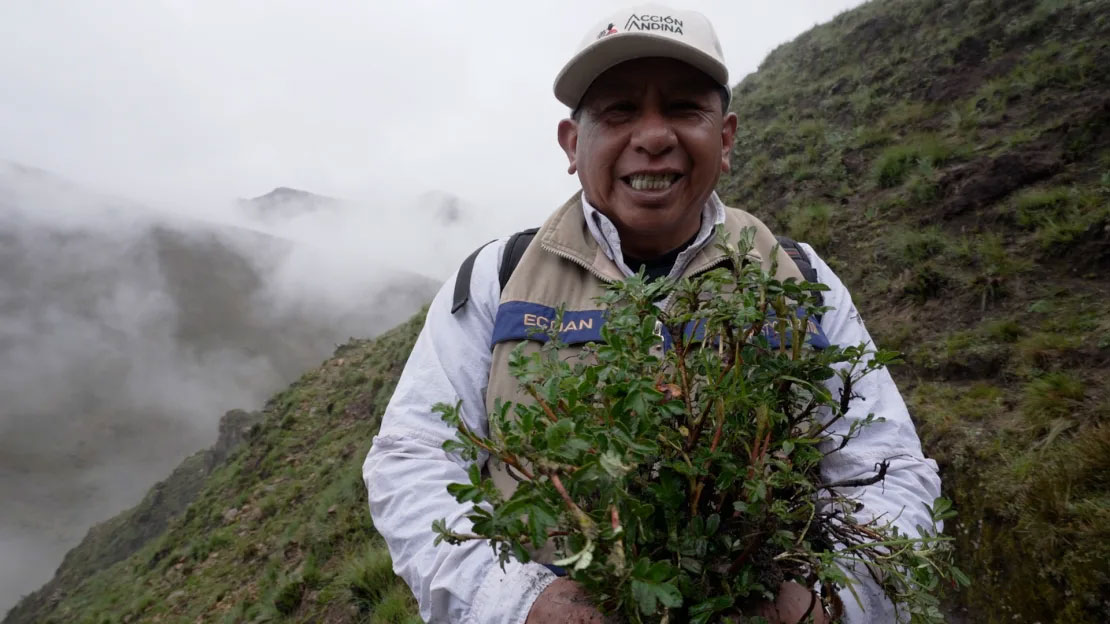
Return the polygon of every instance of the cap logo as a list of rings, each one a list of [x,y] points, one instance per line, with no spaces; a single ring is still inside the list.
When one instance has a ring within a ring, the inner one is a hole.
[[[653,15],[649,14],[637,15],[633,13],[629,18],[625,26],[625,30],[630,31],[662,31],[682,35],[683,22],[672,16]]]
[[[618,33],[618,32],[613,23],[609,23],[607,27],[597,34],[596,39],[600,39],[605,36]]]

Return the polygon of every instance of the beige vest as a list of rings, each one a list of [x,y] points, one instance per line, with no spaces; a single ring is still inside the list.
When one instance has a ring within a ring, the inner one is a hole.
[[[555,318],[555,310],[561,306],[565,309],[561,334],[568,345],[563,356],[572,357],[582,349],[573,343],[583,344],[600,329],[602,311],[594,300],[603,294],[607,283],[624,279],[623,273],[607,256],[589,230],[578,193],[550,217],[536,234],[502,292],[495,322],[489,382],[486,395],[486,409],[492,411],[498,399],[518,403],[530,403],[532,399],[521,391],[508,369],[509,355],[523,340],[529,353],[538,350],[541,343],[526,338],[529,331],[545,327]],[[744,228],[755,227],[754,247],[748,258],[761,263],[763,270],[770,271],[777,252],[777,279],[803,278],[794,261],[779,247],[773,233],[757,218],[739,209],[725,208],[726,216],[723,226],[734,242]],[[687,277],[712,269],[725,260],[725,256],[713,243],[706,245],[687,266],[683,276]],[[517,482],[500,462],[490,459],[486,469],[506,498],[515,490]],[[541,563],[549,563],[555,554],[549,549],[532,554]]]

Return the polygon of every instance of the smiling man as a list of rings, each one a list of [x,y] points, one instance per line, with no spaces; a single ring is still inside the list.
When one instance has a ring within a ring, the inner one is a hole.
[[[697,234],[702,224],[702,210],[690,208],[704,206],[709,199],[721,172],[727,169],[737,118],[727,111],[728,91],[706,74],[681,61],[668,58],[642,58],[623,62],[603,72],[581,97],[571,118],[559,123],[559,141],[570,161],[569,173],[578,173],[587,203],[611,220],[618,230],[625,255],[640,258],[655,258],[679,247]],[[574,101],[570,91],[564,101]],[[568,81],[565,71],[560,84]]]
[[[536,231],[518,234],[477,250],[436,297],[365,462],[364,472],[374,524],[387,541],[397,571],[415,592],[423,618],[432,622],[560,624],[603,622],[577,586],[550,564],[551,553],[535,553],[536,562],[499,564],[489,546],[473,541],[459,546],[435,545],[431,523],[443,517],[455,531],[465,532],[467,508],[446,492],[447,484],[467,481],[467,464],[440,448],[455,433],[430,410],[433,404],[462,402],[462,416],[472,430],[488,435],[487,409],[496,399],[523,401],[508,368],[508,355],[538,327],[549,327],[559,306],[566,309],[560,329],[569,348],[599,339],[603,315],[595,302],[607,284],[643,269],[650,278],[689,276],[711,269],[726,260],[711,240],[717,227],[736,237],[744,228],[755,228],[755,259],[782,278],[804,278],[826,284],[825,304],[834,307],[821,318],[821,329],[831,342],[850,346],[871,341],[843,284],[807,245],[795,244],[791,255],[752,214],[722,205],[714,190],[721,172],[728,171],[737,118],[729,111],[728,73],[713,27],[701,14],[648,5],[621,11],[594,26],[555,80],[555,96],[574,112],[558,124],[558,140],[582,188]],[[858,515],[892,518],[905,533],[931,524],[925,506],[940,494],[935,463],[924,458],[912,422],[889,374],[881,370],[860,381],[848,417],[830,427],[830,435],[844,434],[853,422],[873,413],[884,420],[867,428],[849,447],[828,455],[821,466],[826,483],[870,476],[877,461],[891,459],[885,481],[847,493],[864,503]],[[748,607],[772,622],[827,621],[822,609],[813,607],[811,592],[799,585],[784,583],[774,601]],[[854,595],[842,591],[847,623],[895,622],[894,608],[863,569]],[[503,467],[480,458],[483,468],[507,494],[516,484]]]

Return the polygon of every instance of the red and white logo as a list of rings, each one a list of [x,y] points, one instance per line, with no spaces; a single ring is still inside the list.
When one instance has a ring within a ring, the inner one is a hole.
[[[597,39],[601,38],[608,35],[615,34],[618,32],[613,23],[609,23],[609,25],[597,35]]]

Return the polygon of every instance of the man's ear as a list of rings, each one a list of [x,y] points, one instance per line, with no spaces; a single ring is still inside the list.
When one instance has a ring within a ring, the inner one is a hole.
[[[568,173],[573,175],[577,170],[576,162],[578,129],[578,124],[575,120],[568,118],[559,122],[558,129],[558,140],[561,147],[567,156],[569,162]]]
[[[723,119],[721,135],[722,140],[721,165],[721,173],[727,173],[730,169],[730,158],[738,123],[737,115],[730,111]]]

